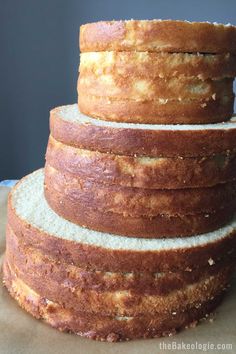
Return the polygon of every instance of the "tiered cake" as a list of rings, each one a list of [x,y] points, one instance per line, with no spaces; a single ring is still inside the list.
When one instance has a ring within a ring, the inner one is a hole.
[[[170,335],[207,317],[219,304],[228,285],[234,268],[236,252],[236,221],[234,217],[236,206],[236,120],[232,118],[234,97],[232,84],[236,73],[236,26],[176,21],[131,21],[100,22],[81,26],[80,37],[81,58],[78,85],[79,104],[52,109],[50,117],[50,131],[45,170],[36,171],[19,182],[10,194],[8,208],[7,247],[4,265],[4,282],[10,293],[28,312],[57,328],[98,340],[116,341]]]

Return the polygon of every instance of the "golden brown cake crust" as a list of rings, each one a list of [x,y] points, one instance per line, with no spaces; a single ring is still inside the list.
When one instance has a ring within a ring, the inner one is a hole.
[[[21,268],[17,265],[17,260],[13,259],[7,254],[5,261],[12,272],[30,287],[34,289],[38,294],[67,308],[72,308],[77,312],[87,312],[93,314],[98,314],[112,316],[138,316],[142,315],[149,316],[160,314],[185,311],[191,308],[199,305],[215,297],[227,288],[232,270],[230,264],[211,277],[204,278],[199,281],[188,286],[172,292],[164,296],[144,294],[133,294],[130,290],[120,291],[107,291],[99,292],[95,290],[87,289],[74,288],[67,282],[67,277],[62,284],[52,280],[46,273],[43,278],[39,275],[35,274],[29,274],[25,271],[25,267]]]
[[[204,188],[192,188],[168,190],[164,189],[149,189],[126,187],[115,185],[107,185],[94,181],[90,181],[85,178],[80,178],[70,173],[57,170],[48,164],[45,169],[45,185],[48,190],[55,190],[60,195],[62,200],[66,200],[87,206],[91,206],[92,209],[104,212],[112,212],[128,216],[153,216],[161,214],[173,215],[177,216],[201,213],[211,213],[229,206],[235,209],[236,203],[236,182],[221,184],[212,187]]]
[[[93,208],[93,205],[79,202],[69,198],[65,199],[62,194],[52,188],[48,189],[46,185],[44,192],[45,197],[50,207],[59,215],[65,219],[84,227],[101,232],[110,233],[122,236],[142,238],[162,238],[185,237],[209,232],[217,229],[223,226],[233,219],[234,211],[229,205],[224,209],[218,210],[212,213],[203,213],[188,215],[172,216],[161,214],[154,216],[129,216],[111,212],[103,212]]]
[[[133,187],[157,189],[176,189],[214,186],[215,184],[233,181],[236,177],[236,154],[231,153],[219,154],[212,156],[196,158],[183,158],[179,157],[175,158],[148,158],[126,156],[79,149],[63,144],[50,137],[46,155],[46,160],[49,165],[62,172],[68,172],[73,174],[77,177],[86,178],[89,180],[111,185],[119,185],[129,187]]]
[[[164,250],[154,250],[144,251],[106,248],[99,246],[71,241],[56,237],[45,232],[29,224],[18,216],[15,211],[12,202],[12,196],[10,193],[8,204],[8,223],[14,232],[19,241],[26,246],[31,246],[42,251],[46,255],[54,257],[59,261],[63,261],[88,269],[115,272],[152,272],[186,270],[190,271],[196,269],[207,266],[211,263],[217,263],[224,258],[235,252],[236,244],[236,232],[233,230],[225,237],[217,241],[209,243],[203,246],[198,246],[187,249],[183,248]]]
[[[199,106],[202,100],[206,100],[233,96],[233,78],[226,78],[219,80],[212,80],[208,79],[203,81],[197,78],[182,78],[176,77],[167,79],[165,78],[157,78],[153,79],[143,78],[134,75],[127,77],[125,77],[117,73],[105,75],[97,75],[92,73],[88,74],[84,74],[80,73],[77,89],[79,94],[104,97],[119,100],[126,100],[149,101],[157,99],[165,101],[165,105],[168,106],[172,100],[199,100]]]
[[[173,52],[192,52],[215,53],[227,53],[229,52],[236,53],[236,28],[232,26],[216,25],[208,23],[166,20],[162,21],[155,20],[147,21],[129,20],[131,21],[104,21],[86,24],[80,27],[80,48],[81,52],[105,51],[130,51]]]
[[[169,100],[169,102],[156,100],[146,100],[140,101],[128,99],[124,100],[105,97],[87,95],[80,91],[78,99],[78,106],[81,112],[89,116],[107,121],[133,123],[150,124],[204,124],[221,122],[226,121],[231,118],[233,114],[234,96],[226,97],[212,98],[208,100]]]
[[[108,126],[102,126],[69,121],[64,120],[60,113],[61,107],[53,109],[50,113],[50,128],[52,136],[57,140],[65,144],[84,149],[106,152],[122,155],[131,155],[157,157],[175,157],[179,156],[186,157],[190,157],[209,156],[217,153],[235,149],[236,133],[236,120],[235,123],[235,129],[178,130],[157,130],[126,128],[119,128]],[[225,123],[226,128],[228,123]]]
[[[119,317],[103,316],[100,314],[93,315],[83,312],[77,312],[73,309],[68,309],[39,295],[13,274],[5,262],[3,267],[4,275],[4,283],[13,298],[16,299],[20,306],[37,318],[43,320],[53,327],[63,331],[68,331],[93,339],[112,342],[117,341],[128,340],[138,338],[145,338],[158,337],[173,334],[178,330],[190,325],[193,321],[195,323],[200,319],[212,312],[221,301],[223,294],[221,294],[217,297],[204,303],[199,307],[194,307],[187,311],[179,313],[177,317],[175,314],[164,314],[152,316],[140,316],[128,318]]]
[[[110,51],[108,52],[95,52],[81,53],[80,60],[80,66],[79,70],[81,75],[95,74],[96,76],[103,75],[118,74],[124,77],[129,77],[131,76],[148,79],[159,78],[188,77],[194,77],[203,80],[210,79],[217,79],[236,76],[236,56],[229,53],[225,54],[208,54],[170,53],[140,52],[133,51],[131,52]]]
[[[90,270],[79,267],[63,260],[59,261],[51,255],[49,256],[32,246],[28,247],[17,238],[12,229],[8,225],[7,230],[7,248],[6,255],[8,260],[28,276],[32,277],[36,276],[44,279],[45,274],[50,277],[51,281],[69,287],[75,291],[79,288],[81,291],[88,290],[93,290],[99,292],[108,292],[129,290],[131,294],[154,295],[165,296],[175,291],[182,289],[203,279],[217,274],[222,270],[232,266],[235,262],[236,256],[234,252],[227,256],[227,259],[214,263],[208,265],[191,271],[185,270],[174,272],[160,272],[156,273],[144,272],[104,272],[96,270]]]

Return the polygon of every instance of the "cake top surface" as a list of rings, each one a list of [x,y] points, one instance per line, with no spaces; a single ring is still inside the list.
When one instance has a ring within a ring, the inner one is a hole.
[[[123,123],[106,121],[93,118],[86,115],[80,112],[77,104],[62,106],[56,109],[61,119],[71,122],[86,124],[90,124],[96,126],[115,128],[120,129],[118,128],[149,130],[171,130],[186,131],[193,130],[191,131],[206,130],[213,130],[236,129],[236,114],[228,121],[224,123],[208,124],[201,124],[191,125],[181,124],[177,125],[171,124],[162,125],[158,124],[147,124]]]
[[[112,51],[110,50],[125,51],[129,50],[140,51],[169,52],[187,52],[218,53],[225,53],[229,52],[236,53],[236,26],[229,24],[212,23],[208,22],[192,22],[180,20],[165,20],[156,19],[152,20],[137,20],[103,21],[85,24],[80,27],[80,48],[82,52],[101,51]]]
[[[97,23],[103,23],[112,24],[121,22],[129,24],[130,23],[132,24],[137,23],[144,24],[151,23],[149,24],[162,23],[183,24],[194,24],[192,25],[205,24],[215,26],[234,27],[236,27],[230,23],[225,24],[216,22],[204,21],[193,21],[183,20],[163,19],[144,19],[140,20],[136,19],[130,19],[128,20],[111,20],[103,21],[103,20],[86,24],[82,25],[83,26],[84,26]]]

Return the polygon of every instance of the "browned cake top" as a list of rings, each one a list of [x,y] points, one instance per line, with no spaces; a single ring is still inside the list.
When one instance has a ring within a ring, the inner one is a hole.
[[[165,20],[131,20],[127,21],[104,21],[86,24],[80,27],[80,46],[81,52],[96,51],[108,51],[112,50],[121,51],[128,51],[133,50],[140,51],[163,52],[189,52],[218,53],[229,52],[236,53],[236,27],[229,24],[226,25],[206,22],[196,22]]]

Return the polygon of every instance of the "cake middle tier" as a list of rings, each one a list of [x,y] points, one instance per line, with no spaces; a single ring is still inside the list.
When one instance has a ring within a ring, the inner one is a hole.
[[[109,212],[121,214],[126,217],[136,217],[145,216],[151,218],[163,214],[174,216],[192,215],[202,213],[213,213],[219,210],[223,210],[228,207],[231,208],[236,208],[236,181],[218,184],[211,187],[176,189],[150,189],[120,186],[121,185],[108,185],[96,180],[92,181],[83,177],[77,176],[71,173],[62,171],[46,164],[45,171],[45,186],[49,193],[60,196],[60,201],[73,205],[80,204],[85,208],[89,208],[105,213]]]
[[[232,117],[229,121],[223,123],[192,125],[169,125],[141,124],[121,123],[105,121],[90,117],[81,113],[78,109],[78,105],[75,104],[53,108],[50,113],[50,127],[51,135],[57,140],[65,144],[87,150],[95,150],[106,153],[107,152],[120,155],[133,156],[164,157],[205,157],[228,151],[234,151],[236,148],[235,144],[236,140],[236,116]]]
[[[129,156],[82,149],[67,145],[60,142],[50,136],[47,149],[46,158],[47,163],[61,172],[67,172],[81,178],[85,178],[89,180],[103,183],[109,185],[118,185],[128,187],[135,187],[149,189],[177,189],[203,187],[209,187],[221,183],[229,182],[236,179],[236,155],[235,151],[228,151],[209,156],[193,157],[172,157],[174,158],[139,156]]]
[[[61,143],[51,136],[49,140],[46,157],[45,182],[45,196],[52,209],[61,216],[75,223],[94,230],[132,237],[133,236],[147,238],[185,237],[212,231],[222,226],[231,220],[236,208],[235,182],[236,176],[236,153],[229,151],[204,157],[185,158],[179,157],[173,158],[143,157],[127,156],[82,149]]]
[[[235,209],[235,196],[225,204],[211,205],[210,196],[215,191],[206,192],[205,198],[208,199],[208,204],[211,209],[211,212],[204,212],[205,206],[196,213],[197,205],[194,204],[202,203],[204,191],[199,193],[195,189],[192,196],[195,200],[192,205],[190,200],[184,201],[189,204],[189,212],[181,210],[181,198],[185,198],[187,193],[191,194],[191,188],[185,195],[185,190],[158,190],[133,188],[133,200],[127,197],[127,208],[124,206],[122,211],[119,201],[123,197],[122,192],[127,193],[126,187],[120,187],[120,194],[113,191],[109,196],[109,187],[105,192],[106,198],[100,197],[104,190],[100,189],[96,190],[92,189],[92,184],[88,182],[86,191],[86,183],[70,174],[59,174],[55,168],[52,175],[50,165],[47,165],[45,183],[45,196],[52,209],[58,214],[68,220],[91,229],[131,237],[133,236],[147,238],[159,238],[195,235],[215,230],[228,222],[233,216]],[[154,204],[156,199],[157,210],[149,214],[142,207],[142,200],[141,193],[144,197],[146,190],[150,205]],[[168,209],[168,205],[171,205],[175,198],[175,193],[177,201],[176,208],[180,205],[180,210],[176,209]],[[136,204],[139,214],[132,210],[132,203]],[[110,210],[107,201],[111,197]],[[118,205],[118,208],[112,208],[113,203]],[[162,209],[161,196],[164,200]],[[165,198],[167,203],[165,211]],[[152,191],[154,197],[152,202]],[[227,197],[222,193],[223,198]]]

